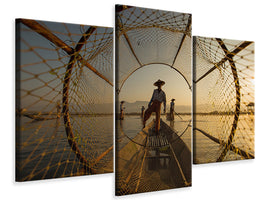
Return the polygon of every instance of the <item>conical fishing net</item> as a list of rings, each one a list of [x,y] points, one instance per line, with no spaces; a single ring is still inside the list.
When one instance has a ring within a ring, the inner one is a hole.
[[[191,15],[189,14],[172,12],[136,7],[116,5],[116,91],[117,95],[116,104],[116,116],[119,116],[119,102],[123,100],[120,96],[126,81],[139,70],[148,66],[152,69],[160,66],[169,68],[185,81],[188,90],[191,94]],[[168,189],[187,186],[191,184],[191,155],[187,145],[182,140],[179,136],[183,131],[188,133],[190,138],[191,125],[190,114],[185,122],[181,122],[182,126],[178,126],[176,130],[171,129],[165,122],[161,121],[161,129],[166,131],[156,136],[151,136],[150,133],[154,126],[153,122],[141,132],[142,128],[135,130],[136,134],[131,137],[127,131],[132,125],[127,118],[121,121],[117,120],[116,129],[116,195],[120,195]],[[173,134],[174,140],[167,137]],[[183,91],[175,91],[180,95]],[[141,120],[134,120],[139,124]],[[133,112],[139,113],[139,109]],[[175,148],[179,146],[185,149]],[[130,93],[132,91],[124,91]],[[177,152],[180,152],[179,156]]]
[[[202,163],[246,159],[254,158],[254,63],[254,42],[223,39],[217,38],[194,37],[194,117],[194,163]]]
[[[113,66],[113,29],[111,28],[31,20],[19,19],[16,22],[16,149],[16,181],[23,181],[101,173],[112,172],[113,130]]]

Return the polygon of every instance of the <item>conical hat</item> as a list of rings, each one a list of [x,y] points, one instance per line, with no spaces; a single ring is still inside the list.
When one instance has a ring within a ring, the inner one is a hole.
[[[165,83],[165,82],[159,79],[154,83],[154,86],[158,86],[166,84]]]

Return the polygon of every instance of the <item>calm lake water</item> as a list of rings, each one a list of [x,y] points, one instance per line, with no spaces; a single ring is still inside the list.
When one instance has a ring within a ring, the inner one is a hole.
[[[172,122],[168,121],[165,116],[161,115],[161,119],[175,131],[177,135],[181,135],[182,134],[181,138],[185,143],[191,151],[191,126],[190,128],[191,122],[190,123],[191,117],[192,116],[188,115],[181,115],[180,119],[176,114],[174,121]],[[124,119],[125,120],[119,121],[121,120],[117,120],[117,126],[118,124],[117,131],[117,138],[122,138],[122,135],[121,130],[130,138],[134,138],[142,129],[143,127],[141,119],[141,117],[136,115],[135,116],[127,115],[126,115]],[[120,142],[119,149],[129,142],[129,138],[123,138]],[[149,120],[145,123],[148,124],[156,117],[152,116],[151,116]]]
[[[51,178],[74,175],[78,173],[83,167],[72,150],[68,142],[65,130],[65,126],[62,118],[42,121],[34,121],[25,117],[21,117],[21,130],[19,135],[17,135],[17,151],[17,173],[19,180],[31,180]],[[93,160],[113,145],[113,115],[105,116],[99,116],[95,117],[89,116],[77,116],[73,115],[71,119],[72,126],[75,137],[75,141],[79,144],[79,147],[84,157],[88,160]],[[113,153],[111,150],[101,161],[98,165],[99,168],[109,161],[113,159]]]
[[[57,119],[42,121],[34,121],[25,117],[21,117],[21,128],[20,135],[17,135],[17,152],[16,156],[17,160],[17,170],[18,180],[33,180],[69,176],[77,174],[82,167],[78,159],[71,149],[68,143],[63,119]],[[99,116],[95,117],[89,116],[72,116],[71,121],[76,138],[75,139],[79,144],[80,149],[85,158],[89,160],[93,160],[113,145],[113,116]],[[196,117],[196,127],[205,131],[215,137],[221,139],[226,140],[228,136],[224,133],[230,133],[234,116],[228,116],[200,115]],[[238,126],[233,143],[237,147],[254,155],[254,116],[244,115],[240,115]],[[199,162],[211,162],[215,161],[222,150],[222,146],[214,142],[196,130],[196,157]],[[119,120],[115,121],[118,125],[116,135],[117,138],[121,138],[118,148],[120,149],[129,142],[129,138],[122,138],[120,127],[128,137],[133,138],[142,130],[142,125],[140,116],[126,116],[121,125]],[[167,121],[165,116],[161,117],[163,121],[169,125],[178,135],[182,135],[181,138],[191,151],[191,115],[181,115],[182,119],[176,115],[174,122]],[[98,166],[100,168],[113,159],[113,153],[111,150],[101,161]],[[227,159],[240,159],[234,152],[228,152]],[[148,124],[154,117],[153,115],[147,123]]]
[[[195,126],[200,129],[221,140],[227,141],[229,134],[230,134],[234,118],[234,116],[224,115],[197,115],[195,121]],[[232,144],[241,149],[253,155],[254,155],[254,115],[240,115],[239,117],[238,124],[235,136]],[[198,162],[214,162],[218,158],[221,153],[223,149],[222,145],[216,143],[198,131],[196,131],[195,140],[196,147],[195,155]],[[178,136],[182,134],[181,138],[185,143],[191,151],[191,122],[190,124],[191,116],[189,115],[181,115],[181,119],[179,116],[175,115],[175,119],[173,123],[167,120],[165,116],[161,115],[161,119],[171,127],[175,131]],[[119,119],[117,122],[118,126],[117,133],[117,138],[121,138],[122,136],[120,128],[121,126],[123,131],[128,137],[133,138],[142,130],[142,124],[140,116],[128,116],[126,115],[124,120],[120,123]],[[225,160],[231,160],[242,159],[239,155],[231,151],[229,151],[226,156]],[[129,139],[126,138],[122,138],[119,145],[119,149],[129,142]],[[154,117],[153,116],[148,120],[147,124],[149,124]]]
[[[231,132],[234,116],[232,115],[196,115],[195,127],[202,130],[215,137],[224,141],[227,141],[228,137]],[[253,155],[254,155],[254,115],[241,114],[239,117],[237,128],[234,139],[232,144],[241,149]],[[195,131],[195,158],[198,163],[211,162],[215,162],[220,155],[224,147],[221,145],[214,142],[198,131]],[[226,154],[225,160],[234,160],[241,159],[241,157],[232,151],[228,151],[227,156]]]

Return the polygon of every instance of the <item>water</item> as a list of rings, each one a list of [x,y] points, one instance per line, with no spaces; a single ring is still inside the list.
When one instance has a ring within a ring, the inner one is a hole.
[[[195,119],[195,127],[203,130],[213,136],[226,142],[230,133],[234,119],[234,115],[197,115]],[[238,124],[235,136],[232,144],[241,149],[253,155],[254,155],[254,115],[243,114],[239,116]],[[215,162],[219,156],[222,151],[223,146],[213,141],[198,131],[196,131],[196,135],[195,158],[199,162]],[[161,119],[171,127],[175,131],[177,135],[181,135],[184,131],[186,132],[180,137],[191,151],[191,127],[186,127],[192,123],[190,123],[191,117],[190,115],[181,115],[181,118],[175,114],[174,122],[167,121],[165,116],[161,115]],[[118,120],[117,138],[123,137],[120,131],[121,126],[123,131],[128,137],[133,138],[142,130],[142,125],[140,116],[128,116],[126,115],[124,120],[120,123]],[[231,160],[242,159],[239,155],[231,151],[229,151],[226,156],[225,160]],[[121,148],[129,142],[129,139],[125,138],[120,141],[119,145],[119,149]],[[152,116],[147,123],[148,125],[154,117]]]
[[[234,116],[232,115],[196,115],[195,127],[202,130],[219,139],[224,141],[228,141],[228,137],[231,132]],[[254,155],[254,115],[243,114],[239,116],[236,133],[232,143],[235,146],[253,155]],[[196,131],[195,134],[196,143],[195,148],[195,160],[199,163],[211,162],[215,162],[220,155],[224,147],[224,146],[214,142],[204,135],[198,131]],[[229,150],[224,160],[232,160],[243,159],[239,155]]]
[[[191,150],[191,126],[190,128],[191,122],[190,123],[191,117],[192,116],[188,115],[181,115],[181,119],[179,116],[175,115],[175,118],[173,122],[167,120],[166,117],[162,115],[161,119],[174,130],[176,134],[180,136],[182,134],[181,138],[185,143],[190,150]],[[119,121],[121,120],[117,120],[117,138],[121,138],[122,134],[120,128],[121,128],[124,133],[130,138],[132,139],[133,138],[142,130],[143,126],[142,124],[141,117],[136,115],[126,115],[124,119],[125,120]],[[120,141],[119,145],[119,149],[126,145],[130,140],[126,138],[124,138]],[[148,124],[153,120],[154,116],[153,116],[145,123]]]
[[[17,176],[18,180],[34,180],[69,176],[83,174],[82,171],[83,167],[72,150],[68,142],[65,130],[65,126],[62,118],[60,119],[47,120],[43,121],[34,121],[25,117],[21,117],[21,130],[19,135],[17,135]],[[76,141],[83,155],[87,160],[92,161],[113,145],[113,115],[105,116],[99,116],[95,117],[89,116],[75,116],[75,115],[71,117],[71,122]],[[100,162],[97,167],[100,168],[112,159],[113,152],[111,150]]]

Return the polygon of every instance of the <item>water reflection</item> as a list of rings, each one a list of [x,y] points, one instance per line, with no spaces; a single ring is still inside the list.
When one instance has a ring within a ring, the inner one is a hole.
[[[170,126],[174,131],[175,129],[174,124],[174,120],[171,120],[170,122]]]
[[[26,117],[21,117],[20,119],[21,129],[16,146],[17,154],[17,163],[18,180],[32,180],[74,175],[78,173],[79,169],[83,167],[77,158],[70,146],[66,135],[64,122],[62,118],[56,118],[52,120],[33,121],[33,120]],[[93,117],[87,116],[83,118],[74,115],[72,118],[72,123],[76,141],[83,155],[89,160],[96,158],[109,148],[113,143],[113,135],[112,131],[113,123],[113,116],[103,116]],[[98,164],[99,169],[112,159],[113,154],[111,150]]]

